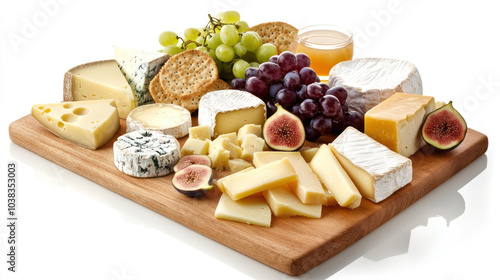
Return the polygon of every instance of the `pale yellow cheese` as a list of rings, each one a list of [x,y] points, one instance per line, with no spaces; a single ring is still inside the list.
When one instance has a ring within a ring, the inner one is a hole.
[[[239,129],[237,134],[238,144],[241,145],[244,139],[247,134],[253,134],[257,136],[258,137],[262,137],[262,126],[260,125],[251,124],[247,124],[245,125]]]
[[[158,131],[164,134],[173,136],[176,138],[181,138],[187,135],[192,124],[190,112],[184,108],[178,105],[161,103],[155,103],[140,106],[132,110],[129,114],[126,120],[127,126],[127,132],[142,130],[154,131]]]
[[[114,100],[104,100],[73,102],[69,102],[32,105],[31,115],[41,124],[56,135],[71,142],[89,149],[96,149],[100,147],[110,140],[118,130],[120,125],[118,113]]]
[[[324,206],[333,206],[338,204],[334,197],[329,190],[325,187],[323,187],[325,192],[325,197],[322,204]]]
[[[320,147],[313,159],[311,160],[310,165],[313,171],[319,178],[321,182],[331,193],[333,195],[340,206],[353,209],[359,206],[361,202],[361,194],[340,164],[333,153],[328,146],[323,144]]]
[[[66,72],[64,79],[64,101],[86,101],[93,100],[114,99],[118,112],[120,118],[126,119],[128,115],[137,105],[133,92],[126,79],[120,70],[118,64],[115,60],[105,60],[84,64],[73,68]]]
[[[369,110],[365,115],[365,124],[364,133],[393,151],[405,156],[409,157],[425,145],[421,132],[421,127],[426,115],[435,109],[434,97],[402,93],[395,93],[391,97]]]
[[[267,151],[265,152],[256,152],[253,156],[253,163],[257,168],[274,161],[283,159],[285,157],[289,159],[297,174],[299,180],[295,183],[289,184],[290,189],[295,193],[302,203],[307,204],[322,204],[325,196],[322,184],[318,178],[313,172],[301,155],[300,152],[279,152]]]
[[[257,152],[263,151],[263,150],[265,146],[265,140],[253,134],[247,134],[243,140],[242,144],[241,145],[242,149],[241,158],[248,161],[252,161],[254,153]]]
[[[205,125],[203,126],[198,126],[189,128],[189,138],[194,138],[202,140],[211,140],[210,130],[209,126]]]
[[[284,158],[281,160],[272,162],[250,171],[233,176],[224,181],[225,193],[234,200],[240,199],[256,193],[282,185],[295,182],[297,181],[297,174],[294,169],[288,158]]]
[[[274,216],[279,217],[304,216],[311,218],[321,218],[322,204],[303,204],[297,197],[290,189],[286,184],[281,186],[266,190],[263,193],[264,197],[269,205]]]
[[[218,135],[225,134],[232,132],[237,132],[243,125],[248,124],[252,124],[263,125],[266,119],[266,109],[264,105],[262,105],[255,108],[253,107],[228,112],[220,113],[216,115],[215,120],[214,135]]]
[[[220,136],[214,140],[210,145],[210,150],[217,149],[223,149],[230,152],[230,158],[233,159],[240,157],[240,156],[242,152],[242,148],[234,144],[230,138]]]
[[[310,162],[318,150],[318,148],[316,147],[312,148],[307,148],[300,151],[301,154],[305,161],[308,163]]]
[[[237,136],[236,132],[230,132],[232,133],[228,133],[220,135],[215,139],[219,139],[226,138],[230,139],[231,143],[233,143],[235,145],[239,145],[238,143]]]
[[[181,152],[181,156],[188,155],[207,155],[209,150],[210,142],[212,141],[206,140],[202,140],[195,138],[188,138],[182,147]]]
[[[263,197],[248,197],[235,201],[234,201],[225,194],[223,193],[216,208],[215,213],[216,218],[256,225],[266,227],[270,227],[271,223],[271,210]]]
[[[218,187],[220,191],[224,193],[225,191],[224,182],[229,178],[237,175],[238,174],[248,172],[255,169],[252,165],[251,167],[249,167],[240,171],[231,174],[221,178],[215,181],[216,186]]]
[[[211,149],[208,155],[210,158],[212,162],[212,168],[217,169],[215,170],[219,171],[229,170],[228,162],[230,153],[229,151],[222,149],[218,148],[220,149]]]
[[[236,159],[229,159],[228,162],[229,168],[232,173],[237,172],[245,169],[252,166],[253,165],[249,162],[245,160],[238,158],[234,158]]]

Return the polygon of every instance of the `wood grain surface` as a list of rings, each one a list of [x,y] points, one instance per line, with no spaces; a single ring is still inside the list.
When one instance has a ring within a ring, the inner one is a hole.
[[[486,152],[488,145],[488,137],[469,128],[466,138],[460,146],[449,152],[440,152],[426,146],[411,157],[413,164],[413,179],[411,183],[398,191],[381,203],[376,204],[364,199],[359,207],[353,210],[336,207],[323,207],[322,219],[312,219],[300,217],[282,218],[273,217],[271,227],[267,228],[229,221],[214,219],[214,212],[221,194],[216,187],[199,198],[189,198],[177,192],[171,185],[172,175],[160,178],[142,179],[131,177],[121,172],[114,166],[112,146],[117,137],[125,133],[126,128],[124,119],[115,137],[104,146],[95,151],[89,150],[70,143],[56,136],[44,128],[32,116],[28,115],[12,123],[9,128],[10,138],[15,143],[49,160],[167,217],[222,244],[276,269],[291,275],[301,275],[337,254],[396,215],[472,162]],[[333,136],[320,139],[317,143],[307,143],[309,147],[333,141]],[[223,173],[215,173],[215,178],[227,175]],[[181,145],[186,139],[180,139]],[[193,124],[197,123],[194,117]]]

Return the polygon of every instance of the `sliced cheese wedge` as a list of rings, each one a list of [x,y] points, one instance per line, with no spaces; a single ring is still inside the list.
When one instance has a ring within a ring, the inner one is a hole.
[[[271,223],[271,210],[263,197],[249,197],[234,201],[225,194],[223,192],[215,211],[215,217],[218,219],[223,219],[266,227],[270,227]]]
[[[262,166],[271,162],[285,158],[289,159],[297,174],[298,178],[298,182],[289,184],[290,189],[294,192],[301,202],[305,204],[322,204],[325,194],[321,183],[317,176],[313,172],[301,155],[300,152],[281,152],[267,151],[265,152],[258,152],[254,153],[253,162],[256,167]]]
[[[333,152],[363,196],[377,203],[385,199],[397,190],[411,182],[412,178],[412,164],[411,160],[393,151],[352,127],[348,127],[330,144]]]
[[[333,195],[340,206],[353,209],[359,206],[361,202],[361,195],[360,193],[348,175],[327,145],[323,144],[319,149],[311,161],[310,165],[313,171],[319,178],[321,182],[331,193]]]
[[[90,149],[96,149],[100,147],[110,140],[118,130],[120,125],[118,113],[114,100],[97,100],[93,101],[69,102],[32,105],[31,114],[36,120],[50,131],[62,138],[81,146]]]
[[[297,182],[297,174],[290,161],[288,158],[282,158],[284,159],[272,162],[250,171],[233,176],[224,181],[225,192],[231,199],[236,200],[240,199],[259,192],[289,183]]]
[[[263,192],[264,197],[269,205],[274,216],[279,217],[304,216],[311,218],[321,218],[322,204],[304,204],[299,200],[295,194],[287,185],[280,186],[270,189]]]

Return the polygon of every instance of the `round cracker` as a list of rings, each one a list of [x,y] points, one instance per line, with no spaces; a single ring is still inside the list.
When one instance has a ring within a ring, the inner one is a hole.
[[[262,43],[270,43],[274,44],[277,48],[279,53],[284,51],[288,51],[295,52],[297,45],[298,29],[291,25],[287,23],[281,22],[270,22],[266,23],[262,23],[254,26],[249,29],[258,33],[262,39]]]

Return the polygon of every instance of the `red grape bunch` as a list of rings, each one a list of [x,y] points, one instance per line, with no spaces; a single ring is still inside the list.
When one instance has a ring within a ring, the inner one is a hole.
[[[307,140],[313,141],[324,135],[331,133],[338,134],[348,126],[353,126],[363,131],[363,116],[357,112],[349,112],[347,100],[348,92],[341,86],[331,88],[326,84],[321,82],[314,70],[310,67],[310,59],[306,54],[300,53],[296,54],[286,51],[278,55],[271,56],[269,61],[261,64],[259,68],[250,67],[246,69],[245,79],[237,78],[233,79],[231,83],[232,88],[250,92],[266,102],[268,115],[269,116],[275,113],[277,103],[300,118],[305,128]]]

